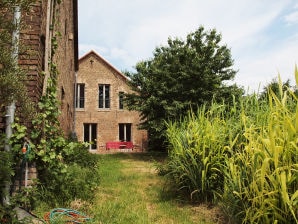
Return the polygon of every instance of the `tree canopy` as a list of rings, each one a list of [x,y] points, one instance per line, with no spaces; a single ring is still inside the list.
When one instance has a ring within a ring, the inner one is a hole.
[[[168,38],[168,45],[157,47],[153,53],[153,58],[147,60],[141,61],[136,64],[136,72],[126,72],[126,75],[130,77],[130,83],[135,93],[126,95],[126,103],[130,109],[139,111],[143,122],[140,127],[149,131],[149,140],[153,141],[150,146],[155,142],[160,145],[164,142],[165,121],[176,119],[184,115],[191,109],[195,109],[214,100],[219,101],[232,101],[232,94],[239,95],[243,95],[243,90],[234,84],[228,85],[226,81],[231,81],[235,77],[236,71],[232,68],[233,62],[230,50],[225,44],[221,44],[221,35],[214,29],[207,31],[201,26],[194,32],[187,35],[186,40],[175,38]]]
[[[259,94],[259,99],[264,100],[268,100],[269,95],[273,95],[269,93],[271,91],[277,96],[280,98],[281,97],[281,93],[289,89],[294,88],[294,86],[291,86],[290,81],[288,78],[284,83],[280,78],[280,76],[277,80],[277,78],[272,79],[267,85],[263,87],[263,91]],[[296,90],[293,92],[297,92]]]

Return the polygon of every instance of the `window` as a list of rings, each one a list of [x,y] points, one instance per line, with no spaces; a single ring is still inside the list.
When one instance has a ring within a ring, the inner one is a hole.
[[[102,84],[100,84],[99,87],[99,108],[110,108],[110,85]]]
[[[124,109],[124,101],[123,103],[124,97],[124,92],[119,92],[119,109]]]
[[[97,148],[97,144],[96,140],[97,134],[97,124],[91,123],[84,123],[84,142],[90,142],[89,149],[94,150],[98,149]]]
[[[129,123],[120,123],[119,126],[119,140],[122,141],[131,141],[131,124]]]
[[[75,107],[78,108],[84,108],[85,100],[85,84],[79,83],[77,85],[76,83],[75,94]]]

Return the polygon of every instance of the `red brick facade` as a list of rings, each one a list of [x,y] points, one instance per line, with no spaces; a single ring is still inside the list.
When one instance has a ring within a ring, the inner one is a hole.
[[[65,135],[67,135],[74,131],[74,112],[73,89],[75,82],[75,74],[78,69],[78,49],[77,4],[77,0],[62,0],[60,4],[53,0],[38,0],[25,12],[21,12],[21,21],[23,25],[20,31],[20,45],[19,64],[27,74],[27,85],[29,94],[33,102],[38,102],[40,98],[44,93],[49,75],[49,62],[52,61],[56,64],[59,72],[58,85],[58,98],[61,102],[60,108],[61,112],[60,123]],[[52,37],[57,34],[57,49],[53,58],[51,58],[52,52]]]
[[[120,142],[124,139],[133,143],[134,147],[134,151],[142,151],[146,150],[147,142],[147,131],[137,129],[140,122],[139,112],[133,111],[129,111],[119,105],[121,100],[119,93],[123,92],[127,93],[131,91],[127,83],[127,78],[93,50],[79,59],[79,70],[77,78],[78,85],[84,86],[76,92],[76,101],[80,100],[81,95],[81,102],[78,102],[76,110],[76,131],[79,141],[86,141],[90,135],[96,142],[93,147],[93,152],[97,152],[106,151],[106,142]],[[100,100],[103,94],[107,96],[105,103]],[[104,88],[105,92],[101,95],[101,88]]]

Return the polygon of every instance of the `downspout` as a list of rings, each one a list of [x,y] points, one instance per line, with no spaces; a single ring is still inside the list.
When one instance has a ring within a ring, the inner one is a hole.
[[[44,95],[46,94],[47,84],[48,79],[50,75],[49,66],[49,59],[51,55],[51,46],[52,32],[50,29],[50,27],[52,23],[52,10],[53,6],[52,4],[52,0],[48,0],[47,3],[47,14],[46,12],[47,17],[46,22],[45,45],[45,56],[44,69],[45,75],[43,85],[42,95]]]
[[[77,140],[76,129],[76,103],[78,99],[77,98],[77,71],[75,71],[75,75],[74,90],[74,106],[73,104],[74,114],[73,121],[72,136],[73,140]]]
[[[13,24],[15,25],[15,29],[13,30],[12,37],[12,58],[14,62],[14,66],[18,68],[18,60],[19,44],[20,28],[21,10],[19,5],[15,5],[14,11]],[[5,150],[10,152],[11,148],[11,147],[9,143],[9,140],[12,135],[12,125],[14,121],[15,110],[16,108],[15,101],[13,101],[10,105],[6,107],[6,116],[5,114],[6,120],[6,128],[5,132],[6,136]],[[9,196],[8,195],[10,186],[10,182],[5,184],[5,189],[7,194],[5,198],[3,198],[3,204],[8,205],[10,204]]]
[[[77,140],[76,125],[76,114],[77,116],[76,110],[77,94],[76,95],[77,89],[77,82],[79,66],[78,59],[79,61],[78,46],[78,0],[73,0],[73,24],[74,40],[73,44],[74,50],[74,69],[75,73],[74,88],[74,102],[73,106],[74,112],[72,136],[74,140]]]

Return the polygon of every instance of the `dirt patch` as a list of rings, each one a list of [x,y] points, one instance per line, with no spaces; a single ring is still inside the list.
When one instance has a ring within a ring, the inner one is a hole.
[[[221,210],[218,206],[209,206],[205,204],[199,204],[201,205],[196,205],[191,207],[191,209],[195,215],[195,216],[200,217],[207,221],[209,221],[213,223],[222,224],[227,224],[229,223],[227,219]]]

